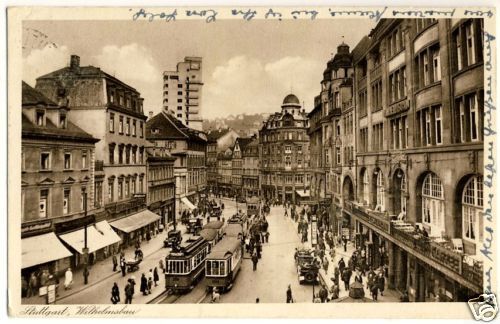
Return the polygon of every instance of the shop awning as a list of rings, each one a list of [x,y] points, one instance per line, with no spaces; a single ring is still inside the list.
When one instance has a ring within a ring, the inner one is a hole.
[[[107,221],[102,221],[95,224],[87,226],[87,246],[90,253],[111,245],[122,240],[113,230],[110,226]],[[65,242],[77,251],[78,253],[83,254],[84,242],[84,229],[79,229],[79,230],[69,233],[58,236]]]
[[[111,226],[123,232],[128,233],[138,229],[146,226],[156,221],[160,220],[161,217],[147,209],[145,209],[137,213],[130,216],[125,217],[110,223]]]
[[[54,233],[48,233],[31,237],[22,239],[22,269],[37,265],[42,264],[72,256],[72,253],[62,244]]]
[[[191,210],[193,210],[197,208],[194,204],[192,204],[190,200],[188,198],[184,197],[180,199],[182,200],[181,201]]]
[[[309,190],[296,190],[296,192],[300,197],[305,198],[310,196],[310,194]]]

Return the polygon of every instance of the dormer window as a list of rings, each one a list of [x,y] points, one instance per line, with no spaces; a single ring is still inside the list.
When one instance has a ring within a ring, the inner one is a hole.
[[[66,114],[60,114],[59,119],[59,127],[63,129],[66,129],[67,127],[67,118]]]
[[[155,128],[151,129],[152,134],[159,134],[159,129],[158,128]]]
[[[45,111],[36,111],[36,122],[37,126],[44,126],[45,124]]]

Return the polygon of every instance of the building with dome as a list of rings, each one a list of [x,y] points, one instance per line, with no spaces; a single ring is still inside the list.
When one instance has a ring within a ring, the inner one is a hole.
[[[352,179],[352,172],[354,157],[354,109],[352,97],[353,77],[353,70],[352,55],[347,44],[343,42],[337,48],[337,53],[328,61],[321,83],[321,93],[315,97],[315,107],[308,115],[310,122],[308,133],[311,142],[310,146],[311,162],[311,188],[310,193],[312,201],[321,206],[326,213],[320,213],[329,219],[324,219],[336,236],[344,230],[346,236],[350,235],[349,219],[342,216],[341,179]]]
[[[289,94],[284,98],[280,111],[269,116],[259,132],[259,137],[261,146],[260,159],[260,166],[261,188],[263,196],[268,199],[270,198],[277,199],[281,202],[287,202],[296,203],[302,199],[307,199],[308,195],[310,178],[309,165],[309,138],[307,131],[309,124],[308,118],[297,97],[293,94]]]

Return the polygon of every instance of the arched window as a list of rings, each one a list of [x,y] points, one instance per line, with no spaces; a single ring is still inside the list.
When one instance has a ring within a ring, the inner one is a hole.
[[[363,197],[363,203],[364,205],[368,205],[369,203],[369,183],[368,172],[365,170],[364,170],[362,179]]]
[[[401,177],[400,192],[400,196],[401,212],[403,209],[406,213],[408,212],[407,209],[407,187],[406,178],[404,173],[403,172]]]
[[[377,176],[376,181],[376,209],[379,211],[385,211],[385,197],[384,180],[382,172],[379,170],[376,175]]]
[[[442,183],[438,176],[433,173],[429,173],[424,179],[422,191],[422,222],[430,226],[431,229],[430,236],[441,236],[445,229],[444,218],[444,196]]]
[[[472,241],[479,241],[479,220],[482,215],[483,205],[483,180],[481,176],[475,176],[468,181],[463,191],[462,200],[463,238]]]

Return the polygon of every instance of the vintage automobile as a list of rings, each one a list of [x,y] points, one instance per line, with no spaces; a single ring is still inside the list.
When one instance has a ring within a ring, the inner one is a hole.
[[[175,245],[179,245],[182,241],[182,235],[180,230],[170,230],[167,235],[167,236],[164,241],[164,248]]]
[[[201,218],[193,217],[195,218],[190,218],[187,224],[187,232],[194,235],[198,235],[202,228],[202,220]]]
[[[316,262],[312,251],[307,249],[296,249],[295,256],[294,256],[297,269],[298,276],[300,284],[307,283],[314,283],[314,284],[318,283],[319,266]]]

